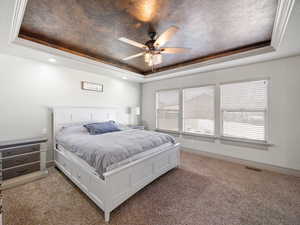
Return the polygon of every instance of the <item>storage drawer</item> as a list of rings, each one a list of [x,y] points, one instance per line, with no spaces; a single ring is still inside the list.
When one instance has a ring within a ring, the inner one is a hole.
[[[154,173],[156,174],[160,174],[164,172],[166,170],[171,166],[171,155],[173,155],[169,152],[166,152],[156,157],[154,161]]]
[[[72,176],[76,184],[82,188],[83,190],[88,191],[88,187],[90,186],[90,177],[89,173],[85,171],[85,169],[80,166],[78,166],[73,169],[72,174],[74,176]]]
[[[72,167],[71,163],[65,156],[62,152],[58,151],[56,151],[55,155],[55,159],[56,163],[58,163],[61,168],[62,166],[62,170],[63,168],[67,174],[67,175],[71,176],[72,172]]]
[[[2,167],[3,169],[20,165],[29,163],[34,162],[40,161],[40,153],[33,153],[33,154],[18,156],[12,157],[14,158],[3,159],[2,163]]]
[[[36,163],[34,164],[22,166],[15,168],[4,170],[2,171],[2,175],[4,180],[16,177],[30,173],[41,170],[40,169],[40,163]]]
[[[20,147],[4,150],[2,152],[2,157],[6,157],[22,154],[32,152],[41,150],[40,149],[40,145],[38,144],[36,145],[26,146]]]

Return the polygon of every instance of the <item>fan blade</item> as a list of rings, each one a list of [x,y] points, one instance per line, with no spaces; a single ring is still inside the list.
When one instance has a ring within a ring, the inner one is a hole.
[[[160,50],[162,51],[161,52],[165,54],[172,54],[185,53],[191,50],[188,48],[164,48]]]
[[[161,34],[155,42],[154,45],[155,47],[159,47],[163,46],[166,42],[170,40],[179,29],[179,28],[175,26],[171,26],[171,27],[167,29],[164,33]]]
[[[142,53],[139,53],[128,57],[121,59],[124,61],[128,60],[141,56],[145,54],[143,51]]]
[[[124,37],[119,38],[118,40],[134,46],[140,48],[144,49],[148,49],[149,48],[145,45],[132,40],[128,39]]]

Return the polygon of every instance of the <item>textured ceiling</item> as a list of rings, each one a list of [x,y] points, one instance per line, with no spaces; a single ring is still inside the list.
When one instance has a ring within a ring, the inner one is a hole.
[[[180,28],[179,32],[164,46],[169,47],[181,47],[192,48],[187,54],[164,55],[162,64],[157,67],[157,71],[183,66],[187,64],[218,57],[250,49],[269,45],[276,13],[277,0],[141,0],[29,0],[26,9],[19,36],[34,41],[56,48],[132,71],[145,74],[152,70],[144,62],[143,57],[130,60],[125,62],[122,58],[141,52],[141,49],[119,42],[118,37],[125,37],[143,43],[149,40],[147,33],[150,23],[159,35],[170,26],[174,25]]]

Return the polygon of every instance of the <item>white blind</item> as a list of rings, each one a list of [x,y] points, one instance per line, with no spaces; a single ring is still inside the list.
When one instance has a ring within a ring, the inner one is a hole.
[[[231,110],[241,109],[248,110],[265,110],[267,105],[267,80],[259,80],[261,81],[256,81],[237,83],[227,84],[221,85],[221,105],[222,109]]]
[[[183,90],[183,128],[184,132],[196,133],[200,134],[213,135],[215,128],[215,120],[214,122],[215,109],[214,102],[215,90],[214,86],[205,86],[207,87],[188,88]]]
[[[222,129],[223,136],[242,138],[256,140],[266,140],[266,126],[265,126],[267,118],[267,82],[266,80],[259,80],[261,81],[256,81],[237,83],[227,84],[221,85],[221,108],[223,131]]]
[[[176,90],[158,91],[156,97],[156,108],[157,112],[156,113],[157,117],[156,119],[157,123],[157,127],[156,128],[164,130],[177,131],[179,130],[179,91],[177,88]]]

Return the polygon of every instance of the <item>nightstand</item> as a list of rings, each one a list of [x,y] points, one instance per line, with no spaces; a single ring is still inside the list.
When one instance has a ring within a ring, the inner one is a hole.
[[[46,146],[47,138],[31,138],[33,139],[18,140],[6,142],[0,142],[0,179],[3,181],[1,189],[5,189],[37,179],[45,176],[48,172],[46,168],[46,158],[47,144]]]

